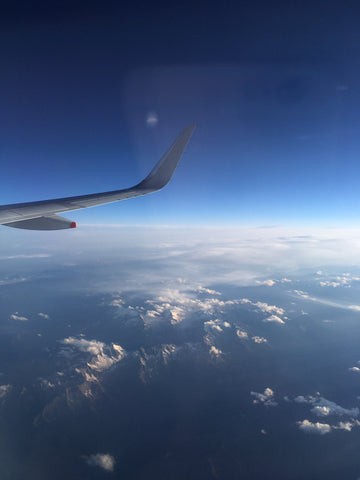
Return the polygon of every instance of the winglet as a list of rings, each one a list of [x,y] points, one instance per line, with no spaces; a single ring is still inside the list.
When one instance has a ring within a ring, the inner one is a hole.
[[[165,186],[170,180],[183,153],[196,127],[196,124],[186,127],[167,151],[149,174],[143,181],[139,183],[136,187],[141,189],[154,191],[159,190]]]

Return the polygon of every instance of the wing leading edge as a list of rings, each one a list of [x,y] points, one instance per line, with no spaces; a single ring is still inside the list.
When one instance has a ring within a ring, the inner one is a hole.
[[[76,227],[76,223],[57,215],[59,213],[101,205],[148,194],[161,189],[169,182],[184,151],[195,129],[195,125],[191,125],[185,128],[145,179],[133,187],[125,189],[94,194],[40,201],[0,206],[0,224],[17,228],[35,230],[55,230]]]

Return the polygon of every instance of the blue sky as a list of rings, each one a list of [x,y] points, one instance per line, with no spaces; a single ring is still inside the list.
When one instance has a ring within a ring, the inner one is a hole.
[[[184,126],[196,122],[197,129],[173,179],[166,189],[151,196],[70,214],[78,223],[242,225],[302,224],[357,225],[359,212],[359,119],[360,103],[358,51],[360,44],[357,21],[360,8],[357,2],[345,2],[342,6],[331,2],[257,2],[212,6],[205,10],[184,4],[173,9],[154,4],[151,8],[91,2],[51,6],[36,2],[31,10],[22,3],[5,3],[1,15],[1,43],[6,46],[1,53],[0,111],[1,204],[12,203],[117,189],[137,183],[151,168]],[[155,113],[159,122],[151,126],[145,120]]]

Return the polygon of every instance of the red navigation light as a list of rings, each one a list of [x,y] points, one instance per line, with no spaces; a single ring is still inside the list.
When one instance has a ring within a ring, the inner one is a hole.
[[[71,221],[70,228],[77,228],[77,223],[76,222],[72,222]]]

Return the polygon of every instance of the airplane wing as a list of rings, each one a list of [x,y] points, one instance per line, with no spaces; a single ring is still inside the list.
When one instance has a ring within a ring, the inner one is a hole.
[[[178,163],[195,129],[195,125],[190,125],[184,129],[146,178],[136,185],[130,188],[114,191],[48,200],[7,205],[0,206],[0,224],[16,228],[35,230],[55,230],[77,227],[76,222],[57,215],[59,213],[96,206],[144,195],[154,192],[161,189],[169,182]]]

